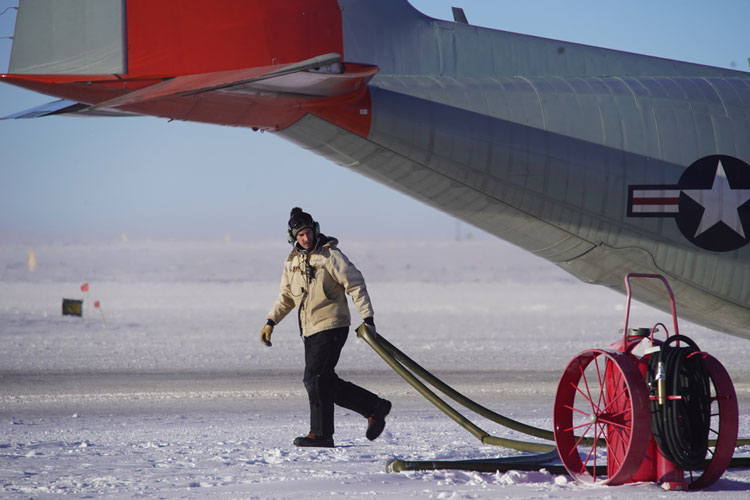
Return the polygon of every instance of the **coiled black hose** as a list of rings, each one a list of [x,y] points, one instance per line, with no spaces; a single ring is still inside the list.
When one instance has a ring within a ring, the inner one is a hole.
[[[703,467],[708,448],[708,438],[710,427],[711,409],[710,379],[700,350],[694,341],[684,335],[674,335],[662,344],[660,351],[649,359],[647,380],[651,397],[650,406],[652,414],[652,432],[659,449],[666,458],[684,470],[695,470]],[[672,346],[677,342],[684,342],[685,346]]]

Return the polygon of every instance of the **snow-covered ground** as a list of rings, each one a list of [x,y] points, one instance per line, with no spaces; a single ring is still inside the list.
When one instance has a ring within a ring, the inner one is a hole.
[[[282,242],[233,242],[133,241],[108,244],[0,244],[0,498],[51,498],[63,495],[93,498],[551,498],[646,498],[683,496],[646,483],[612,487],[586,487],[544,471],[487,474],[451,471],[387,473],[384,465],[391,459],[421,460],[511,456],[518,452],[483,445],[414,392],[362,341],[351,334],[338,368],[339,375],[373,390],[395,403],[384,434],[375,442],[366,441],[363,418],[338,409],[335,449],[297,449],[291,439],[308,431],[307,401],[302,384],[302,347],[293,317],[277,326],[270,350],[259,343],[257,335],[276,293],[286,248]],[[479,239],[458,242],[342,241],[341,246],[367,277],[379,331],[414,359],[480,403],[516,420],[550,429],[556,383],[568,361],[582,349],[606,346],[616,340],[623,321],[624,297],[600,287],[581,284],[553,266],[497,240]],[[747,362],[749,342],[683,322],[680,329],[728,367],[740,399],[740,436],[750,437],[750,367]],[[708,491],[690,494],[691,498],[748,498],[750,470],[731,470]],[[62,298],[86,299],[85,318],[62,317]],[[632,311],[635,325],[648,326],[667,317],[642,305]],[[527,439],[479,418],[476,423],[498,436]],[[28,272],[27,252],[33,248],[38,264],[35,273]],[[88,295],[79,289],[84,282],[91,284]],[[101,309],[90,307],[98,299]]]

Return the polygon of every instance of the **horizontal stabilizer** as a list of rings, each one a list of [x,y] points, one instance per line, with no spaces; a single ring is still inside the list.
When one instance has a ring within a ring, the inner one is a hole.
[[[379,70],[378,66],[342,63],[339,72],[331,72],[326,69],[316,70],[308,70],[270,77],[242,85],[234,86],[226,90],[233,92],[241,92],[253,94],[265,93],[290,94],[307,97],[337,97],[353,93],[363,87]]]
[[[225,90],[229,91],[257,83],[304,72],[318,77],[309,79],[317,82],[334,80],[343,78],[336,71],[343,71],[339,64],[341,58],[340,54],[330,53],[292,64],[258,67],[182,76],[178,76],[150,86],[98,104],[94,108],[114,108],[131,105],[162,98],[192,95],[212,91]],[[333,92],[338,88],[335,84],[321,86],[323,90],[327,89]],[[292,85],[294,92],[304,94],[304,89]],[[357,74],[355,78],[362,78],[368,75]],[[283,83],[276,91],[283,92]],[[312,95],[329,95],[324,92]],[[373,67],[372,75],[378,70]]]
[[[99,109],[95,110],[89,105],[68,100],[63,99],[54,101],[3,117],[0,117],[0,120],[13,119],[17,119],[36,118],[48,116],[58,115],[99,116],[135,116],[129,113],[114,110],[104,109]]]
[[[80,106],[80,104],[72,101],[61,99],[38,106],[0,118],[4,120],[7,119],[35,118],[63,113],[64,113],[66,109]]]

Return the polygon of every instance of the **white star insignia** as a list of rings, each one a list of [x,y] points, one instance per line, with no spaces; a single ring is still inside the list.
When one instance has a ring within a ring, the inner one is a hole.
[[[707,189],[681,190],[687,195],[704,207],[704,213],[694,236],[697,237],[717,224],[722,222],[732,230],[744,238],[746,238],[739,215],[738,208],[750,199],[750,189],[731,189],[723,165],[719,159],[712,187]]]

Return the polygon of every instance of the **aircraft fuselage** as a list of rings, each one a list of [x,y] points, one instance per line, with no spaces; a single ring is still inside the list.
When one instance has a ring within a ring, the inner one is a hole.
[[[149,31],[167,11],[161,7],[145,17],[146,3],[128,0],[126,10],[128,38],[123,74],[84,78],[67,69],[66,75],[28,72],[5,76],[5,81],[87,105],[75,112],[122,112],[265,129],[554,262],[582,280],[624,291],[623,276],[629,272],[662,274],[668,278],[676,294],[679,314],[695,322],[750,339],[750,74],[431,19],[418,12],[404,0],[322,0],[284,3],[223,1],[235,20],[250,11],[257,13],[239,33],[253,32],[264,43],[236,47],[212,67],[209,57],[199,53],[194,64],[173,54],[188,55],[173,34],[161,49],[149,45],[165,37]],[[645,283],[635,286],[634,297],[661,308],[669,307],[660,285]],[[258,35],[258,18],[272,24],[279,18],[295,28],[275,44],[271,26]],[[322,72],[311,57],[339,55],[344,65],[326,64]],[[202,7],[193,0],[179,4],[191,20]],[[170,16],[168,33],[179,33],[179,16]],[[199,33],[187,46],[200,46]]]

